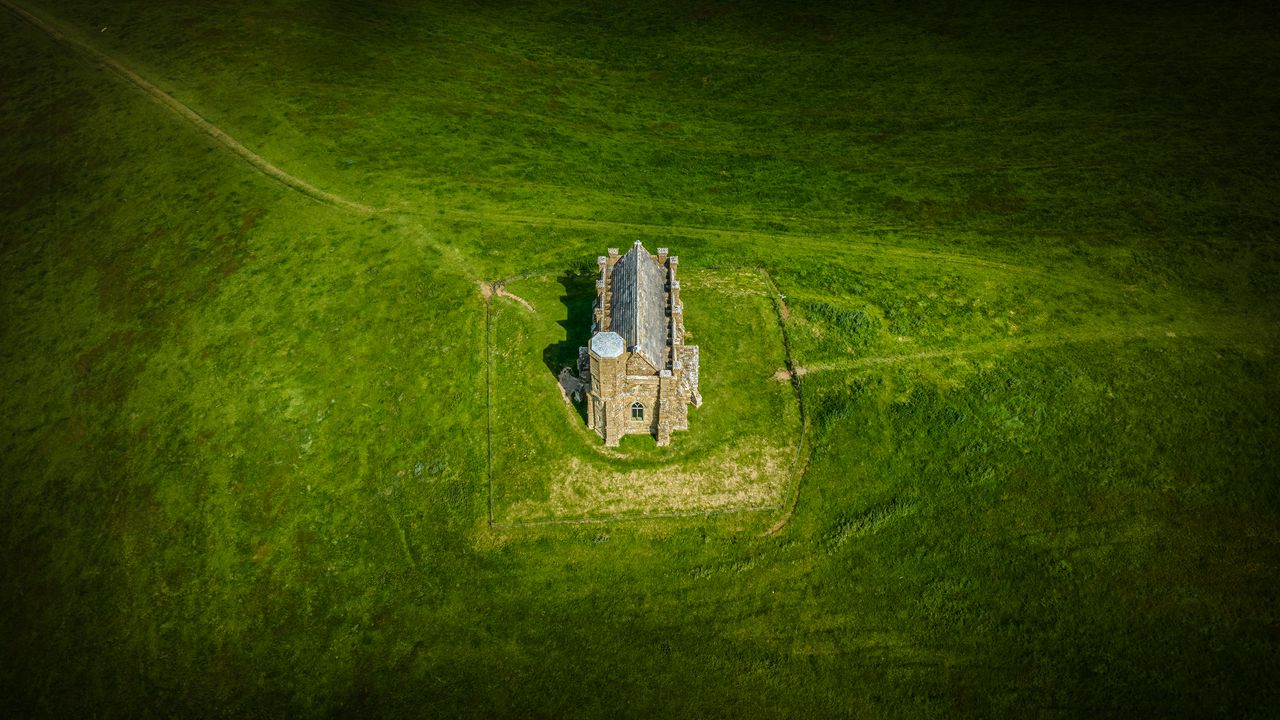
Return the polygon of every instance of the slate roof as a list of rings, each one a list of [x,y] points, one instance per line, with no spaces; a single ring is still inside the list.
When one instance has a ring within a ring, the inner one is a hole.
[[[657,369],[666,368],[667,338],[664,297],[666,272],[638,241],[632,249],[614,265],[611,277],[611,312],[610,330],[622,336],[628,349],[637,352]]]

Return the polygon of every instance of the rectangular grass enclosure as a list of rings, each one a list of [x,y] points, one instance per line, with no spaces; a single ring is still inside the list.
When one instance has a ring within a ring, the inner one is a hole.
[[[778,317],[765,276],[753,269],[691,269],[684,271],[683,291],[688,342],[701,345],[703,407],[690,410],[689,430],[676,436],[669,447],[658,447],[651,436],[626,436],[619,448],[609,448],[585,425],[584,406],[566,395],[557,379],[562,369],[576,366],[578,350],[589,338],[594,275],[544,275],[513,280],[491,300],[489,340],[490,457],[492,521],[502,524],[663,515],[684,515],[766,509],[780,506],[796,459],[801,427],[798,402],[790,384],[776,379],[787,358]]]

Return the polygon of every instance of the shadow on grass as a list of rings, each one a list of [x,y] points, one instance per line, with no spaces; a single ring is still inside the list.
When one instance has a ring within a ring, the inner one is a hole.
[[[556,279],[565,290],[560,299],[566,309],[566,318],[558,323],[563,329],[565,340],[544,347],[542,360],[552,375],[558,379],[562,369],[568,368],[576,374],[580,347],[586,346],[590,337],[592,310],[595,297],[595,274],[568,269]],[[586,419],[585,403],[574,402],[575,408],[585,423]]]

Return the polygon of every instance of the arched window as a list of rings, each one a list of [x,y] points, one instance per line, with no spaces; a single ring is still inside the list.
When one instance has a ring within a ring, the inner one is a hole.
[[[634,420],[644,420],[645,409],[643,404],[639,402],[634,402],[631,406],[631,418]]]

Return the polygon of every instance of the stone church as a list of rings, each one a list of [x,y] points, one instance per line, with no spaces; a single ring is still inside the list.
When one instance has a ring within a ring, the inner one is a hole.
[[[688,405],[701,406],[698,384],[699,347],[683,343],[685,332],[679,282],[677,278],[678,256],[669,256],[667,248],[659,248],[656,256],[649,253],[638,240],[626,255],[620,257],[618,249],[610,248],[607,256],[598,257],[599,271],[590,345],[579,350],[579,375],[583,378],[589,426],[603,438],[607,446],[617,446],[623,434],[651,434],[660,446],[669,445],[672,431],[688,429]]]

